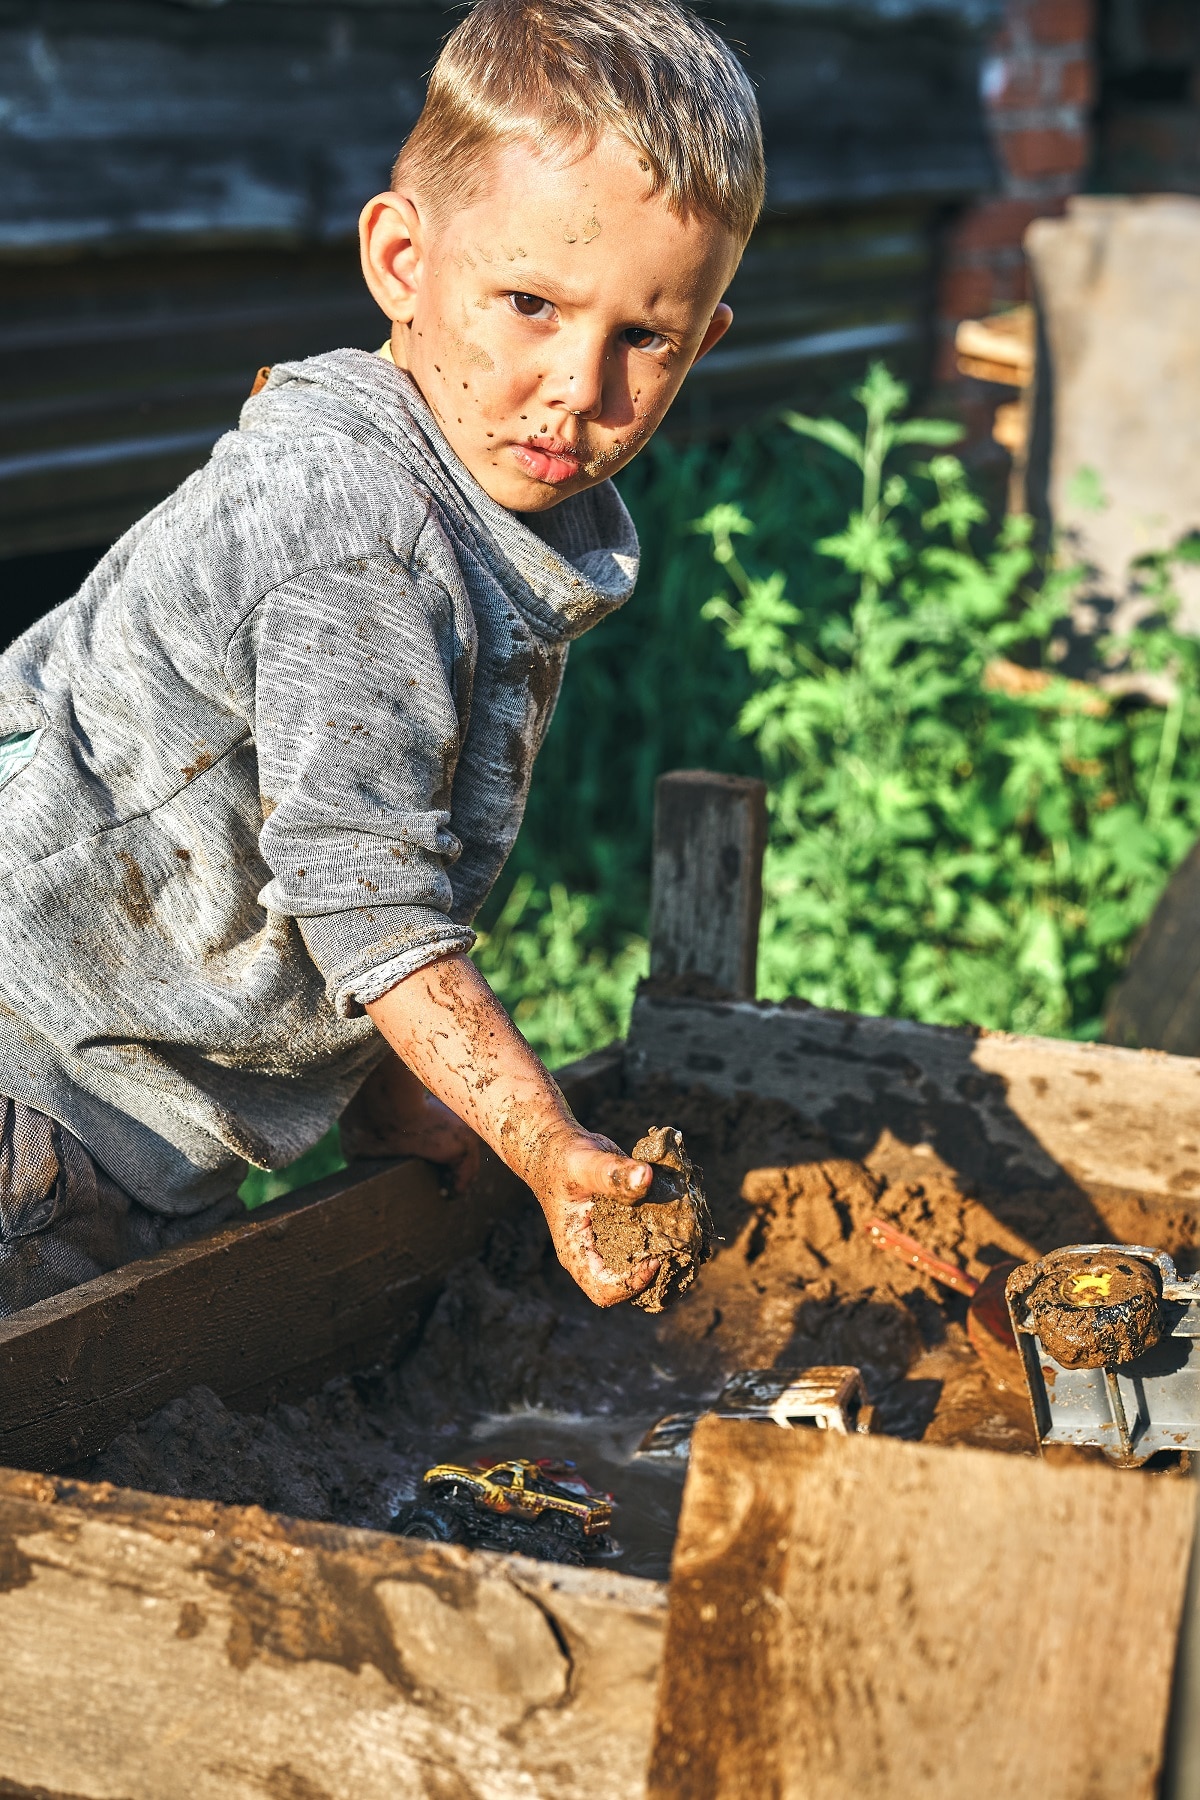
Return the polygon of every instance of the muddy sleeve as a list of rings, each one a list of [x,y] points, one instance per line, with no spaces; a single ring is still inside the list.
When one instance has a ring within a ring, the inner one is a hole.
[[[259,846],[273,877],[259,899],[269,910],[294,917],[339,1013],[346,1017],[437,957],[471,948],[475,933],[449,917],[454,897],[448,871],[462,848],[452,829],[449,799],[470,696],[470,616],[461,619],[445,589],[385,554],[304,573],[267,595],[256,610],[255,728],[264,823]]]

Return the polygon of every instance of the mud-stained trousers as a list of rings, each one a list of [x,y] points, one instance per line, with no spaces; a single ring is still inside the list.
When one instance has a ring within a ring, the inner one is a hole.
[[[236,1193],[187,1218],[160,1216],[127,1194],[96,1165],[82,1143],[67,1129],[24,1103],[0,1096],[0,1318],[115,1268],[213,1228],[228,1219],[245,1215]]]

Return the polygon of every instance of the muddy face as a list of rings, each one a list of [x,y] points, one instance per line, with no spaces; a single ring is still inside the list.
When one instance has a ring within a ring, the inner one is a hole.
[[[702,213],[678,217],[655,187],[648,162],[616,135],[606,132],[593,145],[511,142],[496,149],[481,169],[476,191],[442,216],[435,199],[408,185],[370,201],[362,219],[364,274],[377,301],[393,322],[392,359],[413,377],[451,447],[486,493],[501,506],[523,513],[541,512],[615,473],[637,453],[656,429],[694,361],[722,336],[732,316],[721,299],[739,261],[740,246],[717,221]]]
[[[609,1270],[623,1275],[649,1257],[660,1258],[660,1270],[651,1285],[634,1298],[633,1304],[650,1314],[660,1313],[694,1284],[699,1267],[715,1252],[716,1238],[702,1183],[702,1171],[690,1160],[680,1131],[673,1127],[655,1127],[633,1147],[632,1157],[655,1166],[653,1183],[646,1199],[632,1206],[603,1199],[594,1202],[593,1221],[596,1243]]]

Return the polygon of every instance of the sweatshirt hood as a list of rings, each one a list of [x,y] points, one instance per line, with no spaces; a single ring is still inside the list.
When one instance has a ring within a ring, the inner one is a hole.
[[[533,628],[551,640],[574,639],[621,606],[631,596],[638,572],[639,552],[634,522],[613,484],[607,480],[541,514],[521,514],[501,507],[486,494],[450,447],[411,375],[373,353],[345,348],[299,362],[275,365],[264,388],[244,405],[239,426],[243,432],[294,436],[333,431],[402,466],[414,482],[430,492],[458,549],[481,558]]]

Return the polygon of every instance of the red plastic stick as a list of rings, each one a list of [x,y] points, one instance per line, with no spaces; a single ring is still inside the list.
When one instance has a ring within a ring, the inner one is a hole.
[[[973,1297],[980,1285],[976,1279],[956,1266],[937,1258],[915,1240],[889,1223],[879,1219],[871,1219],[864,1228],[876,1247],[886,1250],[899,1257],[911,1266],[942,1284],[968,1297]]]

